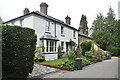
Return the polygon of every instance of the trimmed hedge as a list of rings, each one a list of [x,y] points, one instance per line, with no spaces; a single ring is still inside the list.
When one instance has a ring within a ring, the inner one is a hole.
[[[34,61],[33,62],[36,47],[36,43],[37,39],[36,40],[35,30],[29,28],[25,28],[18,26],[4,25],[0,25],[1,28],[2,26],[2,77],[5,78],[27,78],[28,74],[32,72]]]
[[[86,40],[84,41],[80,44],[80,45],[82,49],[82,53],[84,56],[86,51],[90,51],[92,44],[92,40]]]

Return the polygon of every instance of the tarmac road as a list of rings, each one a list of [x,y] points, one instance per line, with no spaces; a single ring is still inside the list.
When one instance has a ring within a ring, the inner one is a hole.
[[[120,58],[116,57],[112,57],[112,59],[103,61],[101,62],[99,62],[95,64],[90,65],[85,67],[81,70],[72,71],[62,72],[51,74],[45,78],[118,78],[118,59]]]

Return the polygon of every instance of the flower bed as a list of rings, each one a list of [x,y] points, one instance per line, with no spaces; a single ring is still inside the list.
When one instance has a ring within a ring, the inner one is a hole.
[[[34,64],[39,64],[45,66],[55,68],[63,70],[68,70],[68,68],[66,67],[54,66],[56,65],[45,64],[37,62]]]

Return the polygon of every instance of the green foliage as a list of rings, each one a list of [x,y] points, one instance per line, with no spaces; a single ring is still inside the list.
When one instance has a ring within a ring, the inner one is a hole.
[[[64,54],[63,50],[62,52],[63,49],[59,44],[58,49],[58,58],[62,58]]]
[[[41,62],[45,61],[45,56],[44,58],[43,53],[40,52],[44,51],[45,47],[42,45],[38,46],[40,47],[36,47],[36,51],[34,52],[38,55],[34,57],[34,61],[37,62]]]
[[[88,60],[87,59],[85,56],[80,55],[79,58],[83,59],[82,60],[82,67],[86,66],[92,63]]]
[[[111,55],[116,56],[120,56],[120,47],[112,46],[108,46],[108,50],[112,53],[114,53]]]
[[[88,59],[92,58],[92,56],[93,52],[91,51],[86,51],[85,53],[85,57]]]
[[[68,58],[61,58],[63,59],[58,59],[47,61],[42,62],[43,64],[47,64],[59,66],[62,66],[66,63],[64,62],[68,62]]]
[[[70,51],[75,51],[75,47],[78,45],[73,41],[71,40],[69,41]]]
[[[77,69],[76,68],[75,60],[70,60],[66,62],[65,61],[64,67],[65,65],[68,69],[68,70],[72,71]]]
[[[25,28],[17,26],[4,25],[0,25],[1,28],[2,26],[2,74],[3,78],[26,78],[29,72],[30,73],[31,73],[33,68],[34,60],[33,62],[35,52],[36,42],[37,38],[36,40],[35,30],[27,28]]]
[[[111,52],[116,55],[116,51],[119,51],[118,47],[119,48],[120,46],[120,39],[119,34],[120,36],[120,31],[119,24],[120,26],[120,21],[118,21],[115,19],[115,15],[114,11],[110,6],[108,13],[107,12],[107,17],[105,17],[101,14],[103,13],[98,13],[96,19],[97,20],[94,20],[91,30],[93,31],[91,36],[92,36],[97,43],[98,43],[103,50],[107,50]],[[115,49],[116,48],[115,52],[113,49]]]
[[[66,66],[70,71],[71,69],[71,71],[76,69],[75,58],[76,58],[75,55],[74,51],[68,51],[67,53],[67,57],[69,61],[66,62],[64,66]]]
[[[81,46],[83,55],[85,55],[86,50],[87,51],[91,51],[90,50],[92,46],[92,41],[90,40],[85,40],[87,41],[83,41],[80,45]]]
[[[82,14],[80,22],[80,25],[83,29],[83,33],[87,35],[88,35],[88,29],[87,22],[88,24],[87,19],[86,15],[84,15]]]
[[[45,58],[42,54],[44,53],[38,53],[38,55],[34,57],[34,61],[37,62],[41,62],[45,61]]]
[[[98,60],[98,54],[97,56],[94,52],[93,54],[93,51],[87,51],[86,53],[85,51],[85,56],[87,59],[88,60],[93,63],[96,63]]]

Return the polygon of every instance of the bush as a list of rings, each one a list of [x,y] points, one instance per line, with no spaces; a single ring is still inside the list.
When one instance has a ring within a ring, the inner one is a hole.
[[[85,53],[85,57],[88,59],[92,58],[92,56],[93,52],[91,51],[86,51]]]
[[[88,60],[93,63],[96,63],[98,60],[98,55],[94,53],[92,52],[94,51],[87,51],[86,53],[85,51],[85,56],[87,59]]]
[[[85,40],[87,41],[83,41],[80,45],[81,46],[83,55],[85,55],[86,50],[87,51],[90,51],[92,44],[92,40]]]
[[[62,52],[63,49],[59,44],[58,49],[58,58],[62,58],[64,54],[63,50]]]
[[[86,66],[90,64],[91,64],[91,62],[87,60],[85,56],[80,56],[79,58],[83,59],[82,60],[82,67]]]
[[[41,62],[45,61],[45,58],[42,54],[44,53],[38,53],[38,55],[34,57],[34,61],[37,62]]]
[[[76,69],[75,58],[75,53],[73,51],[69,51],[67,54],[68,62],[65,63],[65,65],[68,69],[72,71]]]
[[[31,73],[33,68],[34,60],[33,62],[35,51],[36,43],[36,39],[35,30],[27,28],[25,28],[18,26],[2,25],[0,25],[1,28],[2,26],[2,77],[5,78],[26,78],[28,75],[28,73]]]
[[[120,56],[120,48],[115,46],[108,46],[108,50],[112,53],[112,56]]]

